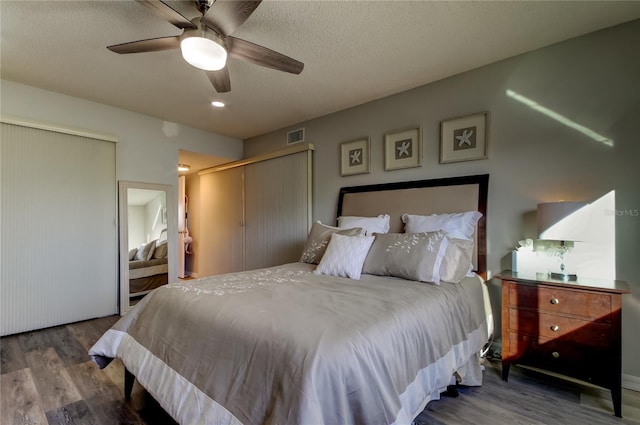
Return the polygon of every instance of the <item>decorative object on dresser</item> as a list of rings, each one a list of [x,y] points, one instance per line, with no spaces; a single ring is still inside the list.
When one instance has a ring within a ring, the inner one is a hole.
[[[571,282],[550,278],[546,273],[528,274],[518,273],[508,270],[502,272],[496,277],[502,280],[502,379],[507,381],[511,364],[518,364],[556,373],[584,381],[610,390],[615,416],[621,417],[621,331],[622,295],[630,292],[626,281],[582,278]]]
[[[574,242],[583,240],[585,228],[583,216],[579,211],[588,204],[581,202],[552,202],[538,204],[537,209],[537,227],[539,239],[558,242],[560,244],[553,248],[552,252],[556,252],[561,261],[558,270],[549,272],[550,276],[555,279],[568,280],[577,280],[577,275],[568,271],[565,262],[565,257],[572,247],[566,242]]]
[[[341,151],[341,165],[340,172],[341,176],[370,173],[370,139],[367,137],[358,140],[342,143],[340,147]]]
[[[422,132],[420,127],[412,129],[385,134],[385,170],[391,170],[415,167],[420,167],[422,160]]]
[[[475,114],[447,120],[441,122],[440,163],[446,163],[484,159],[488,158],[489,123],[489,112],[483,112]]]

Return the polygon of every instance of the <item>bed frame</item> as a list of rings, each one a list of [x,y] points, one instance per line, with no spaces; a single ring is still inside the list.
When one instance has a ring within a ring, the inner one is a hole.
[[[486,220],[489,174],[467,176],[360,186],[344,187],[340,189],[338,203],[337,216],[373,216],[381,214],[390,214],[390,233],[404,233],[401,217],[404,213],[420,215],[449,213],[471,211],[478,211],[483,214],[477,224],[474,236],[474,259],[473,264],[476,273],[486,280],[487,269],[486,252]]]

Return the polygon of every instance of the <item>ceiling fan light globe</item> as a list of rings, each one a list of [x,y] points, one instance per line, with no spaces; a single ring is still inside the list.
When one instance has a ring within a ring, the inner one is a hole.
[[[212,71],[216,71],[224,68],[227,58],[227,53],[223,46],[210,39],[201,37],[188,37],[181,40],[181,50],[183,58],[190,64],[195,67],[203,70]]]

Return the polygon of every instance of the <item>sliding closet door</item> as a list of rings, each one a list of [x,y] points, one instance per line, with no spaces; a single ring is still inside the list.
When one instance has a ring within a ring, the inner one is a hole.
[[[0,135],[0,276],[1,334],[5,335],[113,314],[117,312],[117,269],[115,155],[115,143],[74,135],[2,123]]]
[[[311,150],[253,163],[245,166],[245,270],[254,269],[298,261],[300,257],[309,229],[311,213]]]
[[[200,176],[201,204],[200,232],[197,236],[198,273],[199,277],[239,271],[243,270],[243,182],[244,170],[242,166]]]

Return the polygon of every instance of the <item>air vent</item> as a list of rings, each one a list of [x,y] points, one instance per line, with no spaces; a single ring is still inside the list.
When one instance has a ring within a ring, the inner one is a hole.
[[[293,144],[301,142],[303,142],[305,138],[305,129],[303,128],[299,128],[301,129],[294,130],[287,133],[287,144]]]

